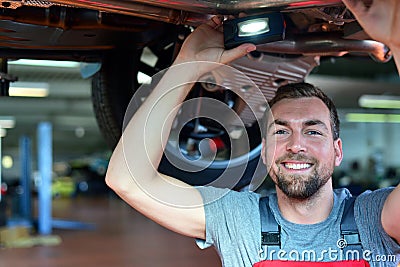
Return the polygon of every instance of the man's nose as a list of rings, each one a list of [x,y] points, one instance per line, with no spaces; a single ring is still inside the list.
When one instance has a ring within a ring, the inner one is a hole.
[[[305,140],[301,133],[292,133],[292,134],[289,138],[288,142],[287,143],[287,151],[291,151],[293,153],[297,153],[295,154],[302,152],[306,152],[306,149]]]

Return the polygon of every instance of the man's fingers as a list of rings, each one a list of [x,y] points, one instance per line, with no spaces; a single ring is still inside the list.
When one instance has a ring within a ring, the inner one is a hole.
[[[355,7],[360,1],[356,0],[342,0],[343,3],[350,9]]]
[[[215,28],[221,25],[223,21],[223,16],[217,15],[218,16],[213,16],[211,19],[206,22],[206,24],[213,28]]]
[[[342,0],[342,1],[346,6],[355,16],[360,15],[368,11],[369,7],[371,6],[373,1],[371,0]]]
[[[253,51],[256,50],[256,46],[254,44],[248,43],[247,44],[243,44],[235,48],[229,50],[225,50],[223,53],[221,57],[221,63],[225,64],[230,62],[236,59],[240,58]]]

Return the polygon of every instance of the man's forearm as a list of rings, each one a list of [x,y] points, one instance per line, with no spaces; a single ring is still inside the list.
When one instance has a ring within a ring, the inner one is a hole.
[[[385,202],[382,212],[381,218],[383,227],[387,233],[389,235],[399,243],[400,243],[400,210],[398,206],[400,202],[400,183],[389,195]]]
[[[110,160],[106,177],[107,184],[130,205],[149,218],[173,231],[188,236],[205,239],[205,214],[202,197],[197,189],[179,180],[164,174],[158,173],[157,169],[163,154],[163,149],[166,145],[172,124],[182,102],[186,97],[192,86],[202,74],[207,72],[218,66],[239,58],[256,49],[253,44],[245,44],[229,50],[224,49],[222,31],[221,33],[222,18],[216,16],[198,27],[186,38],[172,68],[168,70],[155,88],[130,120]]]
[[[188,64],[177,64],[168,70],[146,100],[136,112],[127,125],[121,139],[116,148],[110,161],[110,167],[107,177],[107,182],[113,189],[120,188],[125,188],[131,190],[133,185],[131,179],[135,179],[136,183],[146,183],[153,177],[157,177],[157,168],[163,154],[163,147],[165,147],[171,127],[179,106],[185,98],[190,90],[193,80],[195,80],[195,71],[191,71]],[[118,174],[113,173],[114,169]],[[193,67],[194,63],[189,64]]]
[[[391,51],[392,51],[393,55],[393,58],[395,62],[398,72],[399,76],[400,74],[400,47],[393,47]]]

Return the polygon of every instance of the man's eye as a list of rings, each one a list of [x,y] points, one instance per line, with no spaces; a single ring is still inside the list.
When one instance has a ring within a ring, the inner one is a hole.
[[[306,134],[311,135],[321,135],[321,133],[317,131],[313,130],[309,130],[311,131],[307,131]]]
[[[287,131],[283,130],[278,130],[273,134],[280,135],[287,133]]]

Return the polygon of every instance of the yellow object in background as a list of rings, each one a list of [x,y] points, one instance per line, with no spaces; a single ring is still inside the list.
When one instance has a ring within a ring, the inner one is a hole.
[[[70,197],[74,195],[76,191],[77,187],[76,184],[71,177],[60,177],[54,179],[52,185],[52,196],[55,197]]]
[[[55,235],[37,236],[30,236],[30,228],[26,227],[4,227],[0,229],[0,243],[1,247],[10,248],[23,248],[36,246],[40,245],[41,246],[50,246],[59,245],[61,242],[61,238]]]

